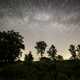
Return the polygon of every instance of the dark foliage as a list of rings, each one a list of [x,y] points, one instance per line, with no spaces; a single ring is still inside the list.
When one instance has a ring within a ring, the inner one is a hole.
[[[38,41],[40,42],[36,42],[36,44],[35,48],[37,49],[37,53],[42,55],[40,56],[43,57],[43,55],[47,46],[46,42],[44,41]]]
[[[47,52],[53,61],[54,59],[55,61],[55,55],[56,57],[57,50],[54,45],[51,45],[51,46]]]
[[[77,51],[79,59],[80,59],[80,44],[78,44],[77,47],[76,51]]]
[[[18,58],[21,54],[21,49],[24,49],[25,48],[23,42],[23,38],[18,32],[14,32],[13,30],[11,31],[6,31],[0,32],[0,62],[9,62],[7,63],[12,62],[14,62],[16,58]]]
[[[50,58],[45,57],[41,57],[40,60],[40,62],[48,62],[46,63],[52,62]]]
[[[42,63],[42,61],[34,62],[30,65],[28,64],[25,65],[21,64],[9,64],[5,67],[2,68],[2,70],[0,70],[0,78],[2,78],[2,80],[80,80],[80,61],[77,61],[70,60],[66,61],[56,61],[56,63],[52,62],[47,62],[43,61]]]
[[[71,59],[76,59],[76,52],[75,45],[71,44],[69,50],[72,56]]]
[[[25,55],[24,64],[31,64],[33,61],[33,57],[31,51],[30,51],[28,55]]]
[[[63,61],[63,56],[59,55],[57,55],[56,58],[56,60]]]

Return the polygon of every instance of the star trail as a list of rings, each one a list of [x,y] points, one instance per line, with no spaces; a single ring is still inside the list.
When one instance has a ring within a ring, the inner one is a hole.
[[[72,44],[76,44],[80,43],[80,36],[79,38],[80,30],[80,0],[0,0],[0,30],[9,30],[13,29],[21,33],[24,37],[26,48],[28,50],[33,50],[34,46],[36,41],[42,40],[46,41],[48,45],[55,44],[55,45],[58,49],[59,52],[58,53],[62,54],[66,58],[70,55],[67,49],[68,49],[69,45]]]

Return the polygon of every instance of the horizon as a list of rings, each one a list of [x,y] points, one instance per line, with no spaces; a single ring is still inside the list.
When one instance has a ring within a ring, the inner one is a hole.
[[[27,54],[25,55],[29,54],[29,51],[31,51],[34,58],[34,62],[35,61],[39,60],[40,56],[40,54],[37,54],[37,50],[35,49],[35,45],[33,48],[28,50],[26,47],[25,50],[21,51],[24,53],[22,54],[23,56],[19,59],[24,60],[25,54]],[[71,54],[68,49],[70,48],[63,50],[60,50],[62,51],[57,50],[57,55],[59,55],[63,56],[63,58],[64,60],[68,60],[71,56]],[[45,57],[49,57],[47,53],[47,51],[50,47],[52,45],[48,45],[45,51],[43,56]],[[55,48],[57,49],[56,45]],[[77,46],[76,44],[75,46]],[[24,45],[25,45],[25,44],[24,43]],[[69,44],[69,46],[70,46],[70,45]],[[66,56],[65,57],[65,55],[66,55]]]

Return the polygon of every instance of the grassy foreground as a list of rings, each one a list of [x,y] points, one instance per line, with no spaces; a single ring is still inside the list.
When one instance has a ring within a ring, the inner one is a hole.
[[[1,67],[0,70],[0,80],[80,80],[80,61],[74,61],[67,60],[63,61],[49,62],[42,61],[38,61],[30,63],[25,63],[27,64],[21,63],[8,64],[6,65]]]

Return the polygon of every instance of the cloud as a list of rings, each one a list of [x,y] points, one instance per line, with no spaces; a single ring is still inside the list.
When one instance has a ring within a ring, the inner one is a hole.
[[[41,13],[36,13],[33,17],[34,20],[39,21],[49,21],[51,17],[51,15],[49,14],[43,13],[39,12]]]

